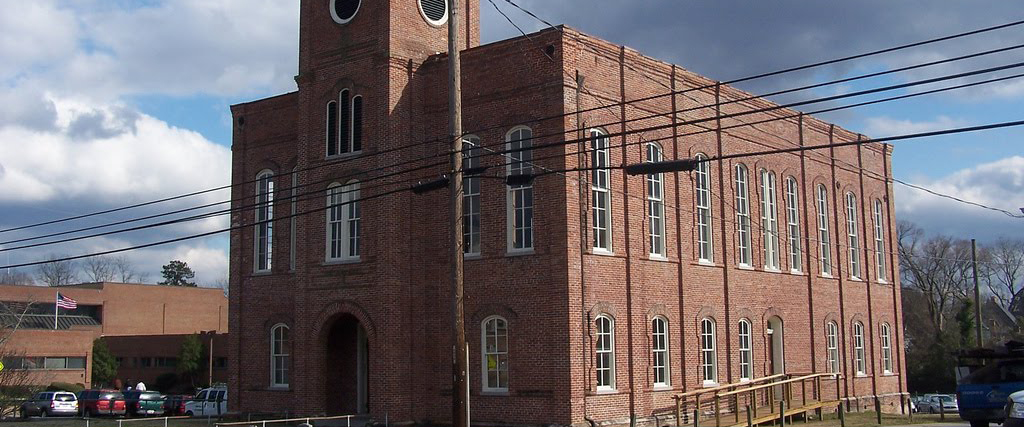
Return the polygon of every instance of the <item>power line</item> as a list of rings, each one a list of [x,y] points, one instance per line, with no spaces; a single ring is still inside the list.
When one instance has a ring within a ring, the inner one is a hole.
[[[754,75],[724,82],[721,84],[734,84],[844,62],[955,39],[1008,28],[1024,24],[1023,20],[1008,23],[926,40],[829,60]],[[0,230],[0,233],[15,231],[117,212],[204,194],[215,191],[231,188],[236,185],[240,185],[256,182],[251,180],[243,182],[155,200],[126,206],[25,225]],[[387,149],[367,155],[346,158],[304,169],[303,171],[373,156],[435,142],[445,141],[445,137],[439,137],[432,140]],[[716,85],[705,85],[701,87],[691,88],[620,103],[616,105],[640,102],[690,91],[714,88]],[[510,0],[505,1],[551,27],[563,32],[563,30],[544,20]],[[533,119],[538,122],[561,118],[578,112],[574,112]],[[465,134],[477,133],[498,128],[505,127],[505,125],[498,125],[470,131]],[[581,113],[607,107],[602,106],[578,111]]]

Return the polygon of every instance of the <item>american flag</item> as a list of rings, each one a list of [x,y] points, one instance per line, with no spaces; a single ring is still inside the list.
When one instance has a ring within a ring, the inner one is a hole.
[[[69,310],[77,308],[77,302],[73,299],[58,293],[56,303],[57,307],[65,309],[69,309]]]

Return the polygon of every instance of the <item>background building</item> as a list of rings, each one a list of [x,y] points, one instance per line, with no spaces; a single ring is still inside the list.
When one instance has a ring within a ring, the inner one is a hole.
[[[150,351],[149,357],[176,358],[178,351],[153,344],[181,339],[182,334],[191,334],[206,331],[227,332],[227,299],[221,289],[114,283],[92,283],[68,286],[50,287],[0,285],[0,303],[7,307],[2,324],[6,326],[22,321],[3,348],[5,369],[29,369],[35,371],[33,383],[42,384],[57,382],[88,385],[92,382],[91,368],[93,340],[105,337],[113,350],[124,350],[134,357],[138,351]],[[57,292],[77,301],[77,308],[73,310],[61,309],[54,329],[56,296]],[[108,340],[122,336],[134,336],[145,347],[135,348],[115,345],[123,340]],[[155,369],[152,373],[138,372],[136,376],[124,376],[122,380],[154,380],[159,373]],[[125,357],[115,351],[114,357]],[[131,366],[121,365],[125,370]]]
[[[646,423],[674,408],[673,394],[777,373],[836,372],[844,375],[825,386],[853,402],[880,397],[889,409],[906,389],[891,186],[891,146],[876,144],[703,162],[695,172],[630,177],[612,166],[664,159],[707,157],[857,140],[864,137],[786,108],[730,117],[776,104],[565,26],[479,46],[478,0],[462,0],[463,121],[473,166],[491,166],[485,176],[466,179],[465,283],[473,421],[522,424]],[[395,421],[448,421],[451,413],[451,320],[447,193],[388,192],[445,173],[448,118],[445,7],[441,0],[367,2],[336,0],[301,2],[298,91],[234,107],[233,175],[234,223],[247,226],[231,233],[230,325],[232,410],[366,414]],[[597,170],[543,175],[527,185],[506,186],[499,178],[507,174],[581,168]]]

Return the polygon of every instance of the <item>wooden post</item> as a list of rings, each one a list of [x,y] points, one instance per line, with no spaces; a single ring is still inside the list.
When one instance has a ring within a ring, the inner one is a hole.
[[[774,407],[775,403],[774,394],[774,387],[772,386],[767,387],[769,413],[774,413]]]
[[[780,410],[779,417],[780,426],[785,427],[786,423],[786,418],[785,414],[787,405],[785,400],[780,400],[779,405]]]
[[[808,405],[807,404],[806,381],[802,380],[801,383],[801,393],[803,407],[804,406]]]
[[[676,403],[676,408],[675,412],[676,418],[676,427],[681,427],[681,422],[682,424],[681,417],[681,403],[682,399],[678,396],[675,397]]]
[[[747,407],[746,415],[747,423],[747,427],[752,427],[753,425],[753,417],[751,411],[751,405],[748,404]]]
[[[882,418],[881,403],[880,399],[876,395],[875,400],[875,402],[876,420],[879,425],[882,425]]]
[[[840,422],[840,427],[844,427],[846,426],[845,413],[842,403],[839,403],[838,408],[838,414]]]
[[[942,398],[938,399],[940,416],[940,420],[945,420],[945,411],[943,403],[941,399]]]
[[[694,427],[699,427],[699,404],[693,411],[693,416],[694,422],[693,420]]]
[[[721,427],[721,398],[716,392],[714,404],[715,412],[715,423],[716,427]]]
[[[739,409],[740,407],[740,402],[739,393],[733,395],[734,399],[734,403],[735,423],[739,425],[740,419]]]
[[[453,387],[452,412],[452,427],[470,427],[470,405],[469,401],[468,364],[469,355],[465,331],[464,294],[463,268],[464,264],[463,241],[463,188],[462,155],[463,149],[461,67],[459,44],[459,1],[448,0],[449,130],[452,145],[451,158],[450,201],[452,212],[450,232],[452,257],[451,271],[453,344],[452,383]]]
[[[821,377],[820,375],[815,378],[815,394],[816,400],[820,402],[823,400],[821,391]]]
[[[759,402],[757,399],[757,390],[755,390],[757,389],[751,390],[751,396],[750,400],[752,407],[754,417],[756,418],[759,404]]]

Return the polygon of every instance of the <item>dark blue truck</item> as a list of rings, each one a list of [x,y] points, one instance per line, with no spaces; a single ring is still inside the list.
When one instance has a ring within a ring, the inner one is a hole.
[[[959,373],[964,375],[958,379],[957,394],[960,418],[971,423],[971,427],[986,427],[991,423],[1003,423],[1005,416],[1005,405],[1010,394],[1024,389],[1024,352],[1016,348],[1009,348],[1005,351],[977,350],[959,355]]]

